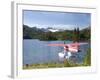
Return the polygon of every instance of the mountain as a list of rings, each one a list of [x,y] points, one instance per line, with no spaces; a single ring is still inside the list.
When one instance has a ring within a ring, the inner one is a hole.
[[[35,27],[32,27],[32,28],[26,25],[23,25],[23,38],[26,39],[38,38],[40,34],[44,32],[42,29],[39,29]]]
[[[76,28],[72,30],[68,30],[53,28],[52,27],[44,28],[30,27],[26,25],[23,25],[23,39],[32,39],[47,40],[66,40],[81,41],[89,41],[90,39],[91,28],[89,27],[85,28],[80,30],[79,27]]]

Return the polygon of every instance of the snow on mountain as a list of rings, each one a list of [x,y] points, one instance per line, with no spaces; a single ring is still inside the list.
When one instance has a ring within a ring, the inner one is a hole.
[[[62,31],[62,30],[54,28],[50,28],[52,27],[48,28],[37,28],[43,31],[44,32],[50,32],[48,31],[52,32],[55,32]]]
[[[60,30],[54,29],[47,29],[52,32],[56,32]]]

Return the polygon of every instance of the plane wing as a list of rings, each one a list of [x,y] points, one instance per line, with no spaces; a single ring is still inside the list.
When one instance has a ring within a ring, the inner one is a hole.
[[[61,47],[68,46],[74,46],[72,47],[77,46],[88,44],[89,43],[74,43],[64,44],[58,43],[60,44],[48,44],[48,46],[63,46]]]

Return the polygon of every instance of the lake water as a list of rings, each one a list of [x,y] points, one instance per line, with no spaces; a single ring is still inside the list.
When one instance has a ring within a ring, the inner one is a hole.
[[[63,47],[59,47],[49,46],[46,44],[57,43],[64,43],[64,41],[42,41],[35,39],[24,39],[23,42],[23,63],[24,65],[27,64],[43,63],[52,62],[59,62],[59,60],[58,53],[63,51]],[[82,63],[83,60],[86,53],[87,53],[87,49],[89,48],[89,44],[84,44],[86,45],[82,45],[80,46],[81,52],[79,52],[77,53],[72,55],[71,60],[74,60],[75,59],[77,63]],[[66,41],[66,43],[72,43],[72,41]]]

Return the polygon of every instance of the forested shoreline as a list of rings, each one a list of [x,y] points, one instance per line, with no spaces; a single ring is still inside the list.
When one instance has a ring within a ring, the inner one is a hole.
[[[46,29],[41,28],[41,29],[36,27],[35,25],[35,27],[31,27],[26,25],[23,25],[23,39],[37,39],[45,41],[58,40],[65,40],[78,41],[76,42],[83,41],[90,41],[90,38],[91,34],[90,36],[91,31],[90,26],[80,30],[79,27],[75,28],[72,30],[66,30],[53,32],[49,31],[44,30]]]

